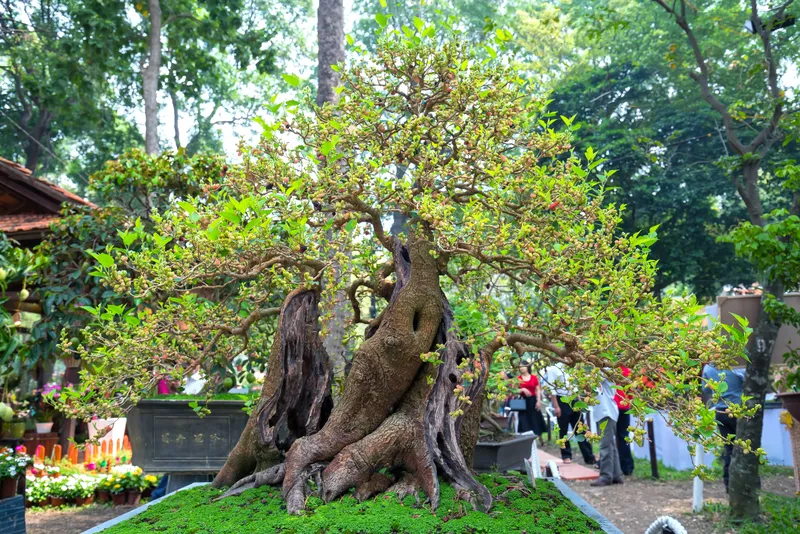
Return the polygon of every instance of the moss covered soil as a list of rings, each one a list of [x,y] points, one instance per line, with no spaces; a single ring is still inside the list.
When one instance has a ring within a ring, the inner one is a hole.
[[[314,496],[308,498],[306,512],[299,516],[290,516],[286,512],[279,487],[265,487],[249,490],[238,496],[211,502],[222,491],[206,486],[179,492],[156,504],[137,516],[105,531],[109,534],[129,534],[145,532],[181,533],[186,534],[251,533],[311,534],[322,533],[374,534],[383,533],[507,533],[548,534],[585,534],[602,532],[598,524],[586,516],[558,491],[553,483],[543,480],[537,481],[537,488],[533,491],[520,476],[491,474],[478,477],[494,495],[495,503],[488,514],[472,510],[469,503],[456,500],[456,492],[450,485],[442,484],[440,506],[434,515],[426,505],[418,505],[414,497],[407,497],[401,502],[391,493],[360,503],[350,494],[327,505]]]

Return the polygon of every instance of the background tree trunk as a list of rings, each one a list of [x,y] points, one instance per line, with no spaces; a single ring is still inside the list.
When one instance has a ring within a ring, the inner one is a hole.
[[[161,38],[162,16],[160,4],[160,0],[148,0],[148,6],[150,22],[150,28],[148,38],[148,63],[142,70],[142,84],[145,107],[145,149],[148,154],[157,154],[159,150],[158,123],[158,86],[161,61]]]
[[[338,95],[334,89],[340,85],[340,74],[332,69],[331,65],[343,63],[345,59],[344,38],[344,17],[343,0],[320,0],[318,8],[318,89],[316,102],[320,107],[326,103],[338,103]]]
[[[345,63],[344,34],[344,12],[342,0],[319,0],[317,26],[318,34],[318,88],[316,102],[319,107],[327,103],[338,103],[339,97],[335,90],[341,83],[340,74],[332,69],[331,65]],[[337,301],[332,311],[332,317],[325,326],[327,332],[324,342],[327,351],[331,358],[334,369],[337,373],[345,373],[349,370],[350,364],[344,338],[349,305],[345,293],[340,291],[336,297]],[[337,276],[341,273],[340,267],[334,263],[333,267]]]

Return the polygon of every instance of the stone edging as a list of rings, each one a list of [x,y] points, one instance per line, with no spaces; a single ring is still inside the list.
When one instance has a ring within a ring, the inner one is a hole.
[[[200,486],[207,485],[208,483],[199,482],[197,483],[190,484],[171,493],[157,499],[153,500],[126,513],[111,519],[101,524],[83,532],[82,534],[93,534],[98,533],[116,525],[121,522],[129,519],[143,512],[152,505],[153,505],[173,495],[178,492]]]
[[[587,516],[595,520],[606,534],[624,534],[613,523],[601,514],[586,501],[570,488],[560,479],[548,478],[557,488],[566,497]]]

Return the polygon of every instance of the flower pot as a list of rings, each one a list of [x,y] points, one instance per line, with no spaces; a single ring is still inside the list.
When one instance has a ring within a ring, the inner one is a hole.
[[[133,506],[137,506],[140,502],[142,493],[136,490],[127,490],[127,505]]]
[[[145,499],[149,498],[151,495],[153,489],[152,487],[148,487],[142,491],[141,497]]]
[[[97,492],[97,501],[100,503],[104,503],[109,502],[110,498],[110,492],[105,490],[102,490]]]
[[[91,495],[87,497],[77,498],[76,501],[80,506],[87,506],[93,504],[94,500],[94,495]]]
[[[0,499],[4,499],[14,497],[17,492],[17,477],[13,478],[5,478],[0,481]]]
[[[10,439],[21,439],[25,432],[25,421],[13,421],[11,422],[3,422],[3,436]]]
[[[58,507],[65,504],[66,500],[65,498],[61,497],[55,497],[51,496],[50,499],[50,505],[56,507]]]
[[[51,421],[49,422],[39,422],[35,423],[36,427],[36,434],[44,434],[52,432],[53,422]]]
[[[777,394],[781,400],[785,408],[795,420],[800,420],[800,392],[785,392]]]
[[[112,501],[115,507],[116,506],[125,505],[127,501],[127,496],[125,492],[121,492],[121,493],[112,494],[111,497]]]

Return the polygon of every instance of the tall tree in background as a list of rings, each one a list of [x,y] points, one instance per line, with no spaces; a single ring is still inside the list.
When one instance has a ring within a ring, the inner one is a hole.
[[[730,175],[732,183],[746,207],[750,223],[760,229],[767,225],[769,217],[765,212],[760,185],[764,161],[775,145],[785,139],[785,125],[794,119],[789,114],[792,107],[785,87],[781,87],[782,75],[789,64],[797,64],[797,48],[792,39],[780,36],[782,23],[791,15],[787,10],[794,0],[789,0],[772,9],[761,11],[757,0],[750,0],[747,17],[755,40],[743,30],[730,32],[736,39],[724,39],[722,32],[711,29],[732,23],[741,28],[745,21],[736,2],[735,7],[712,2],[688,3],[684,0],[652,0],[654,5],[665,14],[684,36],[682,44],[671,49],[673,64],[682,68],[697,85],[697,95],[720,116],[729,151]],[[748,398],[748,405],[763,404],[769,384],[769,367],[780,323],[764,306],[769,298],[783,299],[784,286],[769,272],[761,272],[763,289],[762,306],[748,350],[750,356],[743,385],[743,397]],[[756,518],[759,514],[758,481],[759,461],[756,455],[735,447],[730,472],[730,497],[731,511],[735,516]],[[763,410],[758,410],[753,418],[738,420],[736,437],[749,441],[753,450],[760,449],[763,424]],[[721,74],[726,70],[742,73],[760,81],[760,91],[752,101],[743,101],[738,81]],[[796,215],[800,214],[796,195],[791,210]],[[669,27],[661,20],[660,28]]]
[[[344,11],[342,0],[319,0],[317,23],[318,49],[317,85],[316,104],[321,107],[327,104],[336,104],[340,98],[337,89],[341,84],[339,69],[334,69],[331,65],[344,65],[345,58]],[[325,325],[329,333],[324,342],[325,347],[335,368],[346,373],[348,367],[347,346],[344,341],[348,309],[345,292],[341,291],[337,294],[337,299],[330,318]],[[334,266],[339,274],[343,271],[338,264]]]
[[[158,99],[159,73],[161,65],[161,40],[162,16],[160,0],[148,0],[148,11],[149,27],[147,39],[147,64],[142,66],[142,90],[144,102],[145,122],[145,149],[147,154],[153,155],[159,152],[158,118]]]
[[[58,143],[92,143],[102,137],[100,144],[115,145],[119,139],[133,140],[128,123],[119,116],[113,80],[132,76],[130,65],[120,52],[122,45],[131,37],[125,30],[124,13],[113,5],[99,4],[96,11],[89,9],[79,0],[33,1],[21,3],[13,0],[2,0],[0,19],[0,134],[5,157],[21,161],[31,171],[67,170],[64,161],[71,158],[59,150]],[[86,150],[90,158],[95,151]]]

